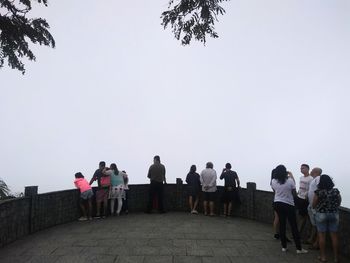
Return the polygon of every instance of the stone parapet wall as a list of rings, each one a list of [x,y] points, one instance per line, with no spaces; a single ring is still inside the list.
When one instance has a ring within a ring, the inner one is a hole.
[[[13,199],[4,201],[0,201],[0,248],[22,237],[34,232],[57,225],[77,220],[80,214],[79,207],[79,191],[75,189],[70,190],[60,191],[41,194],[32,194],[28,197]],[[237,216],[249,219],[272,224],[273,216],[272,201],[273,203],[273,192],[257,190],[255,183],[247,183],[247,188],[240,188],[239,192],[242,205],[234,207],[233,216]],[[176,184],[168,184],[164,186],[164,206],[167,211],[185,211],[189,212],[188,199],[188,186],[178,179]],[[129,212],[142,212],[147,208],[149,184],[140,184],[138,185],[129,185]],[[350,214],[350,210],[345,208],[341,208],[340,215],[340,250],[344,255],[349,256],[350,248]],[[224,188],[219,185],[216,197],[215,204],[216,214],[221,215],[223,207],[220,200]],[[202,198],[200,196],[199,211],[202,212]],[[95,202],[93,211],[96,213]]]
[[[18,198],[16,199],[11,199],[4,201],[0,201],[0,247],[12,242],[30,233],[30,220],[29,222],[31,205],[30,198]]]
[[[30,232],[35,232],[46,228],[76,220],[79,216],[80,213],[78,203],[79,205],[79,191],[75,190],[68,190],[64,191],[60,191],[36,195],[31,197],[32,208],[31,212],[30,223]]]
[[[79,194],[78,190],[68,190],[64,191],[61,191],[29,196],[27,197],[12,199],[4,201],[0,201],[0,248],[22,237],[34,232],[57,225],[73,221],[77,219],[80,213],[78,205],[79,199]]]
[[[346,208],[341,208],[340,211],[340,218],[339,237],[339,242],[340,252],[348,257],[350,257],[350,209]]]

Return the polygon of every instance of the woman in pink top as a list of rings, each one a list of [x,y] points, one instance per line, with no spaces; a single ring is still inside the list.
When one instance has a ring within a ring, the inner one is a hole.
[[[81,172],[79,172],[75,174],[75,178],[76,178],[74,182],[75,186],[80,190],[80,205],[83,215],[83,216],[79,218],[79,221],[85,221],[89,219],[90,221],[92,218],[92,203],[91,199],[93,195],[93,193],[92,189],[90,185],[84,177]],[[88,206],[88,215],[87,215],[85,206],[87,202]]]

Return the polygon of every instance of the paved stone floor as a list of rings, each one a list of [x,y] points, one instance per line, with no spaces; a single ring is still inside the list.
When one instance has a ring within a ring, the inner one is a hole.
[[[305,255],[296,255],[295,246],[290,243],[288,253],[281,252],[280,242],[273,239],[271,226],[266,224],[240,218],[208,217],[201,215],[192,215],[185,213],[171,213],[162,214],[130,214],[126,216],[114,217],[86,222],[75,222],[50,228],[26,237],[0,249],[0,263],[9,262],[13,263],[28,262],[58,263],[65,262],[81,262],[126,263],[130,262],[141,263],[183,263],[187,262],[196,263],[228,263],[257,262],[261,263],[288,262],[317,262],[317,251],[312,251]]]

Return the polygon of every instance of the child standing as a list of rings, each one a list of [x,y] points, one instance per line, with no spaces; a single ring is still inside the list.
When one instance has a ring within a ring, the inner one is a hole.
[[[85,221],[89,219],[90,221],[92,218],[92,204],[91,199],[93,195],[92,189],[91,187],[81,172],[79,172],[75,174],[75,178],[76,178],[74,182],[75,186],[80,190],[80,205],[82,212],[83,216],[79,218],[79,221]],[[86,209],[85,206],[87,202],[88,208],[88,213],[86,213]]]

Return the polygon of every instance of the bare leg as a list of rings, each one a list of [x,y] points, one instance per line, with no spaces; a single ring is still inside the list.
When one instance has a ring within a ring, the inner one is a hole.
[[[318,235],[316,231],[316,237],[314,242],[313,245],[314,248],[319,248],[319,246]]]
[[[309,239],[308,240],[307,239],[308,243],[313,244],[315,241],[317,233],[316,228],[315,226],[311,226],[311,231]]]
[[[208,202],[206,201],[203,202],[204,210],[204,215],[207,215],[208,213],[208,207],[207,206]]]
[[[111,200],[110,198],[110,210],[112,216],[114,213],[115,201],[116,200],[112,198]]]
[[[86,211],[85,207],[84,202],[80,202],[80,206],[82,211],[82,214],[85,218],[86,216]]]
[[[122,206],[122,197],[119,197],[118,200],[117,216],[118,214],[119,216]]]
[[[326,260],[325,243],[325,239],[326,233],[322,232],[319,232],[318,235],[319,244],[320,248],[320,257],[322,261]]]
[[[103,207],[104,208],[103,211],[104,209],[103,214],[105,217],[107,214],[108,205],[108,201],[107,194],[103,202]]]
[[[334,257],[335,262],[338,262],[338,236],[337,232],[330,232],[331,242],[332,240],[332,245],[333,249]]]
[[[210,215],[214,215],[214,202],[212,201],[209,202],[210,211]]]
[[[101,202],[97,202],[96,204],[96,208],[97,212],[96,210],[96,216],[99,217],[100,215],[101,206]]]
[[[197,210],[197,208],[199,200],[198,196],[197,196],[194,203],[193,210]]]
[[[191,196],[189,196],[189,204],[191,212],[193,211],[193,197]]]
[[[228,207],[227,216],[230,216],[231,215],[232,207],[232,202],[229,202]]]
[[[91,218],[92,218],[92,202],[91,197],[88,201],[88,217]]]

